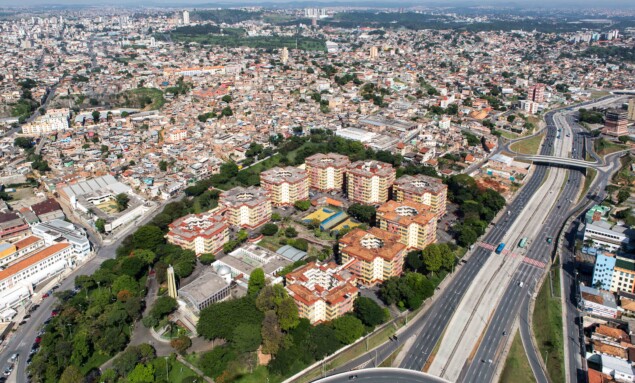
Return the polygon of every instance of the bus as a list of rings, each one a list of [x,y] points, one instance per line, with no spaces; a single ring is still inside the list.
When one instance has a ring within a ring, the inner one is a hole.
[[[529,238],[525,237],[521,239],[518,245],[518,247],[523,248],[526,246],[528,239]]]
[[[502,241],[498,246],[495,251],[497,255],[498,254],[501,254],[505,246],[505,245]]]

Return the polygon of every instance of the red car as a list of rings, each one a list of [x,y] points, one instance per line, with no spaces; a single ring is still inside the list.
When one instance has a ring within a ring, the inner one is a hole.
[[[39,344],[41,342],[42,338],[38,336],[39,337],[36,337],[34,342],[37,344]]]
[[[59,313],[59,311],[55,310],[54,309],[51,313],[51,317],[54,317],[58,315]]]
[[[43,299],[49,297],[49,294],[47,293],[43,294],[42,297]]]

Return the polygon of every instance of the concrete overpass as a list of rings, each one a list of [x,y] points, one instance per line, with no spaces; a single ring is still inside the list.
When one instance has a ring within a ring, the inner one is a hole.
[[[334,375],[313,381],[312,383],[347,383],[351,382],[359,383],[363,382],[368,383],[384,383],[388,382],[409,383],[450,383],[449,381],[429,374],[417,371],[399,368],[374,368],[370,369],[355,370]]]
[[[602,168],[604,164],[576,159],[560,157],[540,155],[520,155],[515,157],[515,159],[525,161],[530,161],[536,163],[546,164],[553,165],[558,165],[570,167],[581,168],[592,168],[597,169]]]

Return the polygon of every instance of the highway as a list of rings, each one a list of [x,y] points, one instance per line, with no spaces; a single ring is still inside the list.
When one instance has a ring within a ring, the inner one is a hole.
[[[422,370],[427,360],[450,320],[463,296],[480,270],[492,253],[490,250],[478,246],[467,255],[468,262],[457,269],[455,276],[441,292],[436,302],[429,307],[427,311],[402,330],[398,342],[390,341],[332,371],[335,373],[348,371],[355,368],[373,367],[376,360],[384,360],[400,346],[402,342],[412,338],[412,345],[401,362],[400,367],[415,370]],[[506,234],[521,211],[541,185],[550,167],[539,165],[535,170],[498,220],[481,241],[490,244],[498,244]],[[569,199],[573,200],[578,191],[582,179],[580,171],[574,171],[576,175],[566,184],[557,205],[562,205],[550,219],[543,231],[545,237],[564,222]],[[551,155],[556,136],[556,130],[553,111],[545,116],[547,124],[547,134],[540,152],[544,155]],[[522,298],[529,297],[528,289],[535,284],[533,276],[545,271],[523,262],[517,273],[531,275],[530,279],[526,276],[523,281],[530,281],[529,285],[523,282],[524,289],[513,289],[517,300],[521,290],[525,293]],[[551,245],[537,240],[538,244],[532,252],[532,258],[546,260],[546,256],[552,252]],[[573,139],[578,153],[583,153],[583,147],[592,147],[580,134],[576,134]],[[513,318],[515,318],[523,301],[510,299],[504,298],[509,308],[509,302],[513,302]],[[608,100],[610,96],[598,100],[577,105],[580,107]],[[489,366],[489,380],[493,377],[494,369]],[[492,337],[490,344],[498,343]],[[497,339],[501,335],[502,331],[497,334]],[[498,309],[494,315],[500,314]],[[536,358],[535,364],[540,365]],[[508,215],[509,220],[504,219]],[[511,328],[508,324],[505,328]]]
[[[357,383],[384,383],[388,382],[401,383],[449,383],[448,381],[431,375],[416,371],[393,368],[376,368],[342,373],[314,381],[312,383],[348,383],[352,382]]]
[[[460,381],[468,382],[477,381],[493,381],[497,368],[502,368],[504,361],[501,357],[507,339],[503,336],[503,331],[511,329],[520,309],[521,314],[520,319],[521,334],[528,358],[537,382],[549,382],[540,363],[540,357],[529,339],[531,332],[528,315],[531,315],[529,307],[531,296],[537,292],[536,281],[540,279],[545,269],[524,265],[517,270],[514,280],[524,283],[525,288],[521,288],[519,283],[510,285],[490,321],[486,332],[473,359],[467,362],[462,371]],[[579,193],[579,188],[584,182],[584,174],[579,170],[572,168],[569,172],[569,179],[562,189],[557,201],[557,207],[546,219],[542,229],[544,236],[554,237],[554,242],[559,230],[565,222],[580,206],[589,203],[586,199],[574,207],[575,202]],[[562,125],[565,131],[572,129],[574,136],[572,158],[585,158],[585,151],[593,147],[588,143],[587,134],[576,124],[571,127],[572,120],[570,116],[564,117],[551,113],[546,116],[549,126]],[[546,262],[552,253],[552,245],[544,241],[536,241],[527,254],[531,258]],[[610,167],[608,172],[603,172],[602,180],[606,181],[610,175]],[[573,357],[570,362],[575,364],[580,359]],[[579,374],[580,369],[576,366],[573,370],[575,374]],[[598,187],[594,186],[590,194],[595,194]],[[595,157],[593,152],[588,153]],[[574,332],[577,328],[572,326]],[[579,350],[579,346],[573,354]]]

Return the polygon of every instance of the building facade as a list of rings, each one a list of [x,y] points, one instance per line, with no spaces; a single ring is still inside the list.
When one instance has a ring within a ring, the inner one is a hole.
[[[605,116],[605,122],[603,130],[602,128],[602,133],[606,135],[617,137],[628,135],[628,111],[621,109],[608,109]]]
[[[346,269],[347,265],[339,266],[332,262],[325,264],[317,262],[311,262],[286,275],[286,289],[294,300],[298,309],[299,316],[308,319],[313,324],[330,321],[353,310],[353,304],[359,293],[358,289],[355,284],[356,277]]]
[[[309,179],[306,171],[298,168],[289,166],[284,168],[280,167],[276,167],[261,173],[260,178],[261,184],[264,189],[268,191],[274,206],[279,206],[292,205],[297,201],[309,199]]]
[[[447,201],[447,185],[443,184],[442,180],[437,178],[424,175],[415,175],[413,176],[407,175],[401,177],[394,182],[393,189],[393,199],[398,202],[409,200],[430,206],[434,214],[439,218],[445,214]]]
[[[391,164],[378,161],[358,161],[347,166],[347,193],[348,197],[352,202],[371,205],[384,203],[389,199],[390,189],[394,182],[396,175],[396,171]]]
[[[237,187],[221,193],[219,200],[219,204],[227,210],[230,225],[232,225],[244,228],[254,229],[266,223],[271,219],[272,209],[272,203],[268,192],[262,188],[254,187]]]
[[[372,286],[382,282],[391,277],[401,275],[403,271],[403,264],[407,246],[401,243],[399,235],[395,234],[374,227],[368,230],[363,230],[359,228],[354,229],[342,237],[339,241],[339,247],[341,254],[342,264],[346,264],[353,260],[348,268],[357,278],[359,283],[368,286]]]
[[[615,252],[629,243],[629,237],[622,231],[615,230],[615,227],[611,228],[610,225],[605,222],[600,221],[593,223],[587,223],[585,227],[584,236],[584,241],[591,241],[595,247],[606,249],[611,252]]]
[[[605,290],[612,290],[613,278],[614,271],[616,260],[615,254],[609,253],[598,252],[596,256],[596,260],[593,273],[592,286]]]
[[[323,154],[319,153],[306,158],[306,170],[309,176],[310,183],[310,187],[316,190],[323,192],[342,191],[344,184],[346,169],[350,162],[347,156],[334,153]]]
[[[30,253],[43,248],[45,244],[43,239],[36,236],[28,236],[14,243],[0,242],[0,267],[2,267],[17,260]]]
[[[169,231],[166,237],[168,242],[186,249],[194,251],[198,255],[206,253],[216,254],[222,250],[224,244],[228,242],[229,238],[229,226],[226,214],[226,209],[221,208],[217,208],[201,214],[191,214],[180,218],[173,222],[169,226]]]
[[[385,203],[377,209],[377,219],[379,228],[392,233],[398,234],[400,238],[400,242],[405,245],[410,249],[414,248],[423,249],[436,241],[437,218],[432,212],[430,206],[412,201],[397,202],[392,200]]]

